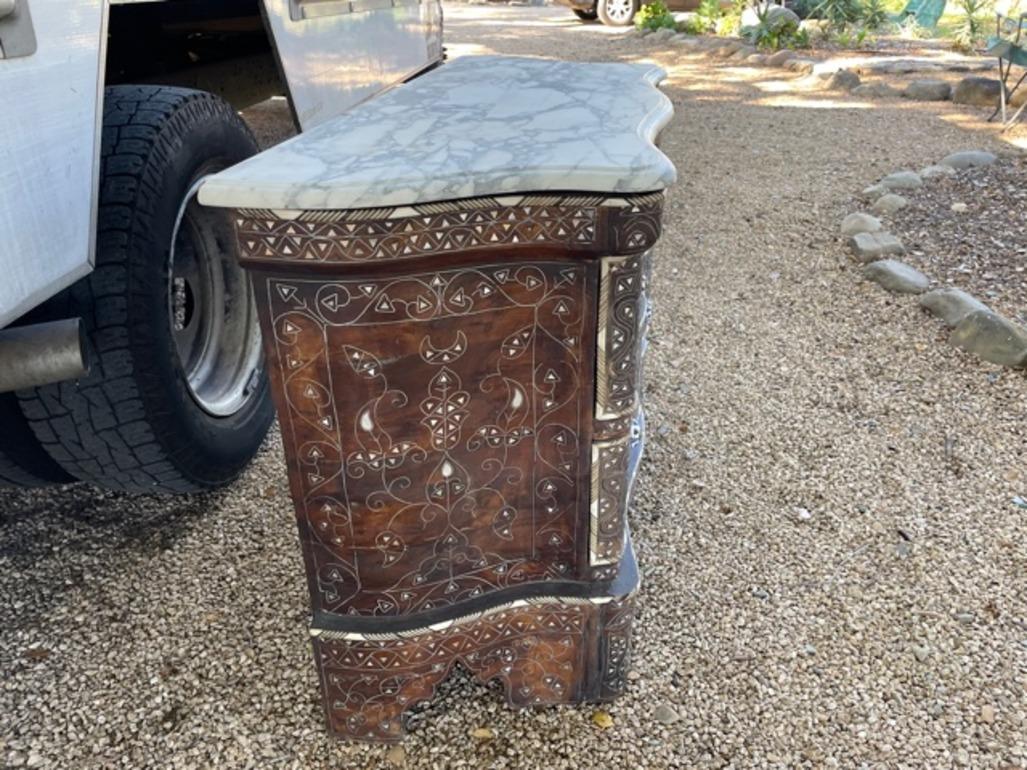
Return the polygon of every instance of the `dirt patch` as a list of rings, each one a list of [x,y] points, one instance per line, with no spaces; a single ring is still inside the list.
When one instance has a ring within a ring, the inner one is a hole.
[[[937,281],[964,289],[1007,317],[1027,323],[1027,160],[1014,158],[987,167],[965,170],[952,177],[927,181],[926,185],[906,196],[911,205],[892,216],[892,230],[898,234],[909,250],[908,261]],[[966,211],[953,211],[952,204],[966,204]]]

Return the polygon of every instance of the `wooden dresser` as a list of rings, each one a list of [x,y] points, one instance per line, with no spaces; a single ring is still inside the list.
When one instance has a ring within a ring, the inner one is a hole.
[[[641,388],[650,252],[659,235],[664,188],[674,181],[674,168],[651,142],[672,113],[669,101],[654,87],[664,75],[658,68],[623,64],[582,64],[504,57],[459,59],[206,181],[200,202],[232,210],[241,262],[251,271],[286,457],[312,605],[311,633],[330,730],[347,738],[393,742],[403,737],[403,711],[428,698],[457,661],[483,680],[499,679],[515,706],[611,699],[624,689],[638,576],[626,516],[643,440]]]

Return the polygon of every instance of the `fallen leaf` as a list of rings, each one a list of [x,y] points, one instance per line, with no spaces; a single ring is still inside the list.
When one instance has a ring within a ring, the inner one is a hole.
[[[269,499],[275,497],[277,494],[277,488],[273,485],[266,488],[263,493],[264,498]]]
[[[479,727],[471,731],[471,736],[477,740],[485,742],[494,739],[494,734],[492,730],[486,727]]]
[[[48,649],[40,647],[34,647],[24,651],[23,656],[33,661],[41,661],[45,660],[49,657],[50,653]]]
[[[393,767],[405,767],[406,763],[406,754],[405,749],[401,746],[393,746],[388,751],[386,755],[386,759]]]
[[[593,713],[591,718],[593,723],[601,729],[607,729],[614,726],[614,721],[612,717],[608,712],[602,710],[598,710]]]

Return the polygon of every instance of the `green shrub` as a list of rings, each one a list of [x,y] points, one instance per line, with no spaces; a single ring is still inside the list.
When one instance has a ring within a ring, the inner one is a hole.
[[[663,28],[675,29],[676,27],[674,19],[663,0],[655,0],[642,6],[636,14],[634,20],[635,26],[639,29],[657,30]]]
[[[994,4],[991,0],[959,0],[958,4],[962,8],[963,14],[956,29],[954,43],[956,48],[965,52],[971,52],[985,35],[991,22]]]
[[[889,16],[883,0],[865,0],[860,10],[860,14],[859,19],[864,28],[871,30],[875,30],[879,29],[887,23]]]
[[[765,5],[761,8],[757,8],[756,13],[758,21],[757,25],[744,29],[743,34],[750,42],[759,48],[771,50],[779,50],[783,48],[807,48],[810,44],[809,33],[805,30],[801,30],[794,21],[786,22],[779,21],[775,24],[770,23],[770,6]]]
[[[722,15],[722,9],[719,0],[702,0],[697,10],[694,23],[700,33],[712,32],[716,30],[718,21]]]
[[[814,11],[816,17],[826,20],[836,29],[842,29],[860,19],[862,11],[859,0],[822,0]]]

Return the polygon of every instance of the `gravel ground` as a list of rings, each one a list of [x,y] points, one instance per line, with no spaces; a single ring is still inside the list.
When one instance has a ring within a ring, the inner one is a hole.
[[[906,260],[937,280],[966,290],[1009,318],[1027,323],[1027,162],[1022,158],[1013,158],[991,166],[968,170],[950,178],[935,179],[906,195],[911,204],[891,217],[890,229],[898,235],[910,251]],[[953,212],[951,205],[961,203],[968,207],[964,213]]]
[[[244,478],[222,494],[182,499],[130,498],[80,487],[33,493],[0,493],[0,657],[0,756],[8,766],[91,767],[475,768],[916,767],[1026,768],[1027,762],[1027,515],[1011,499],[1027,493],[1025,375],[984,364],[934,341],[936,331],[906,298],[897,299],[860,280],[834,234],[840,217],[858,207],[853,194],[896,167],[919,168],[958,148],[1008,149],[993,133],[946,107],[882,103],[875,109],[850,108],[835,95],[791,93],[743,68],[725,66],[576,23],[566,9],[455,7],[446,9],[451,53],[495,51],[589,59],[659,59],[673,74],[668,90],[679,110],[662,143],[682,174],[669,199],[665,236],[657,248],[654,287],[656,311],[647,372],[651,435],[632,518],[644,578],[631,692],[609,708],[613,727],[596,727],[590,707],[511,712],[487,689],[458,676],[447,685],[401,750],[345,744],[324,737],[306,629],[308,603],[276,436]],[[487,726],[491,740],[470,735]]]

